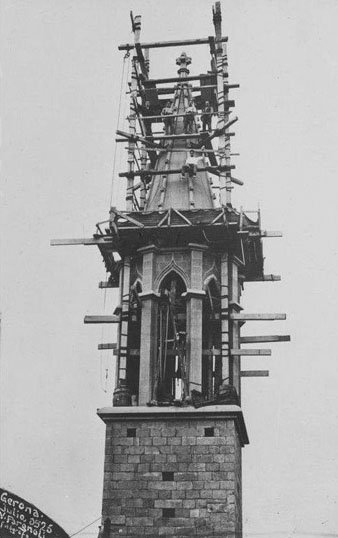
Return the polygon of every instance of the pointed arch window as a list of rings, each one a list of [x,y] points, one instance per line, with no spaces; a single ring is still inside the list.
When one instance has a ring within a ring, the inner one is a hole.
[[[160,296],[158,308],[158,320],[157,355],[155,367],[154,382],[154,398],[160,402],[169,403],[176,399],[183,399],[187,392],[186,340],[186,302],[183,295],[186,291],[186,287],[183,280],[175,271],[171,271],[162,281],[159,287]]]
[[[206,295],[203,304],[202,341],[202,391],[205,398],[209,399],[213,398],[219,387],[222,381],[222,361],[220,353],[221,351],[221,307],[220,286],[213,277],[205,286]]]

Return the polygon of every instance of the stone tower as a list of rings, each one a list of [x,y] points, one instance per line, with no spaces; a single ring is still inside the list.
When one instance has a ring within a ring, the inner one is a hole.
[[[241,371],[241,355],[270,355],[270,349],[244,349],[241,344],[287,340],[287,336],[240,336],[240,327],[248,320],[285,319],[285,314],[250,314],[241,312],[240,298],[245,282],[280,279],[263,273],[262,238],[279,233],[261,231],[259,213],[238,211],[231,204],[231,192],[234,184],[243,185],[232,174],[235,167],[230,161],[231,126],[237,119],[231,112],[235,102],[228,95],[237,85],[228,81],[227,38],[222,36],[220,3],[216,2],[213,12],[215,36],[193,40],[150,43],[140,41],[140,17],[131,14],[135,43],[120,46],[131,59],[129,132],[117,131],[119,141],[128,143],[128,171],[119,173],[120,181],[127,181],[126,211],[112,206],[105,230],[98,224],[96,235],[86,242],[98,245],[109,274],[108,282],[101,287],[119,287],[120,300],[112,316],[86,316],[86,323],[116,323],[119,328],[117,344],[101,344],[101,348],[116,348],[116,382],[112,407],[100,409],[98,415],[106,425],[106,444],[101,534],[108,538],[124,536],[207,537],[242,536],[242,501],[241,452],[248,439],[241,406],[241,376],[268,375],[266,371]],[[178,67],[177,76],[162,79],[149,77],[149,52],[150,48],[201,45],[210,47],[211,68],[203,74],[190,74],[194,62],[184,53],[172,56]]]

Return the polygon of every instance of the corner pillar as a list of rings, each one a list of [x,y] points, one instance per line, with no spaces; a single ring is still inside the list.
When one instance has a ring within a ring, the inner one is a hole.
[[[152,291],[138,294],[142,302],[141,327],[140,360],[139,393],[139,405],[145,405],[153,398],[154,374],[157,350],[157,329],[158,307],[158,300],[159,294]]]
[[[239,313],[242,309],[239,302],[240,300],[240,293],[238,267],[242,263],[235,257],[231,257],[230,261],[231,281],[230,297],[229,308],[230,312]],[[232,383],[236,389],[237,393],[240,399],[241,387],[241,380],[240,376],[241,366],[241,361],[240,356],[234,356],[231,361],[232,379]],[[239,349],[240,345],[240,321],[232,321],[231,328],[231,347],[234,349]]]
[[[229,383],[230,383],[230,362],[229,358],[230,356],[229,349],[230,351],[229,340],[229,266],[228,255],[224,253],[221,259],[221,346],[222,368],[222,379]]]
[[[142,304],[141,311],[141,328],[140,351],[140,365],[139,388],[139,405],[145,405],[153,398],[154,374],[154,369],[156,360],[158,303],[158,299],[159,295],[153,291],[155,256],[158,249],[153,245],[138,250],[139,253],[143,254],[143,291],[139,295]]]
[[[187,290],[186,294],[187,320],[187,353],[188,369],[189,391],[194,389],[202,391],[202,338],[203,300],[205,296],[205,292],[203,289],[203,252],[209,248],[204,245],[190,243],[189,245],[191,253],[191,288]]]

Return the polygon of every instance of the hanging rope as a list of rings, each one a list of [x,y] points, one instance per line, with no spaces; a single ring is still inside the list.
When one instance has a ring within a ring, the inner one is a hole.
[[[107,360],[105,360],[105,364],[103,368],[103,352],[104,351],[100,350],[100,380],[101,388],[105,393],[107,392],[108,372],[107,364]],[[103,303],[103,311],[105,314],[106,305],[107,289],[105,286],[104,290]],[[105,329],[104,325],[102,325],[101,330],[101,342],[105,341],[104,340],[104,329]],[[106,286],[108,282],[108,276],[106,276],[106,281],[105,279]],[[105,370],[105,375],[103,379],[103,376],[103,370]]]
[[[122,71],[121,76],[121,81],[119,98],[118,111],[118,116],[117,129],[119,129],[121,116],[121,108],[123,89],[125,82],[124,83],[125,73],[125,68],[126,62],[128,59],[127,66],[127,73],[126,82],[128,81],[129,73],[130,62],[129,60],[131,52],[127,51],[123,59]],[[112,204],[113,195],[114,183],[116,165],[117,143],[115,143],[113,161],[112,179],[111,183],[110,200],[110,208]]]
[[[70,535],[70,538],[71,538],[76,535],[80,533],[84,530],[92,525],[101,519],[101,516],[99,517],[87,525],[81,528],[81,529],[74,533]]]
[[[124,92],[124,89],[128,82],[130,66],[130,53],[131,52],[127,51],[123,59],[121,78],[118,107],[118,114],[117,129],[119,129],[121,120],[121,114],[122,96]],[[102,349],[100,352],[100,380],[101,388],[106,394],[107,389],[109,370],[107,366],[107,358],[103,365],[103,360]],[[115,142],[113,161],[111,184],[110,195],[110,208],[112,204],[114,190],[114,181],[115,177],[116,167],[117,148],[118,144]],[[107,292],[107,288],[104,289],[103,306],[103,310],[105,313],[106,306]],[[101,342],[103,342],[104,336],[104,326],[102,326],[101,333]],[[126,62],[127,64],[127,72],[125,77],[125,72]],[[120,154],[119,167],[121,163],[121,151]],[[106,277],[106,284],[108,281],[108,277]]]

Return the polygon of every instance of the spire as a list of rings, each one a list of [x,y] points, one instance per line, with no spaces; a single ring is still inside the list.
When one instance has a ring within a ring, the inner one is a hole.
[[[170,125],[170,133],[174,137],[181,134],[182,138],[168,138],[166,149],[159,154],[156,165],[156,170],[163,171],[163,174],[152,176],[148,199],[145,209],[149,211],[154,210],[160,210],[172,208],[177,209],[208,209],[214,207],[210,182],[206,168],[210,164],[201,149],[196,147],[196,136],[200,128],[198,121],[198,110],[195,106],[192,93],[192,85],[185,81],[189,73],[188,67],[193,60],[183,51],[175,62],[179,66],[178,73],[180,80],[176,85],[173,99],[161,112],[170,115],[170,119],[164,116],[166,125]],[[193,176],[186,173],[181,173],[193,148],[196,161],[197,171]],[[191,114],[190,124],[187,128],[187,121],[189,110],[196,109]],[[185,136],[187,130],[192,134],[191,138]],[[168,126],[165,132],[169,132]]]

